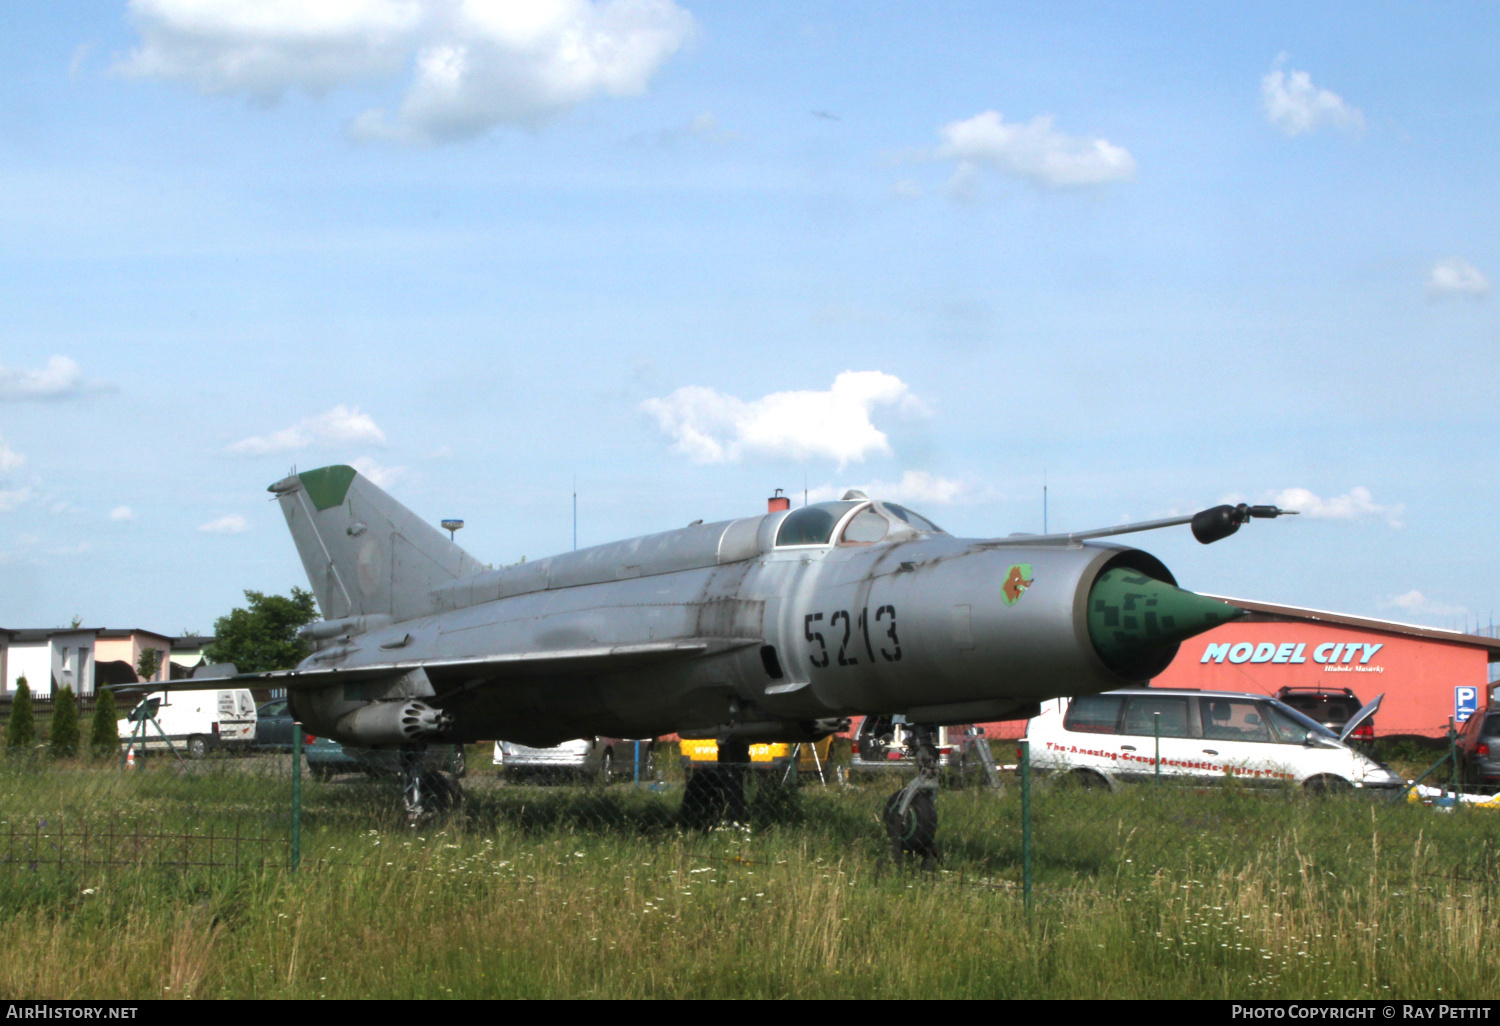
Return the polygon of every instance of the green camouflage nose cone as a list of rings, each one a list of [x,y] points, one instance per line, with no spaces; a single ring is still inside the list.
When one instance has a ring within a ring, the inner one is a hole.
[[[1112,671],[1129,680],[1146,680],[1166,669],[1182,640],[1243,616],[1245,610],[1186,591],[1126,568],[1114,568],[1100,575],[1091,589],[1088,602],[1088,629],[1097,654]]]

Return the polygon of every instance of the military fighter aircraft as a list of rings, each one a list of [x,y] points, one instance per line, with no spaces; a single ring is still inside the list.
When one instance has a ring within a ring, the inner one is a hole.
[[[1074,533],[959,540],[908,508],[850,491],[841,500],[791,508],[780,498],[766,514],[682,528],[491,570],[347,465],[296,473],[269,487],[277,496],[325,620],[303,628],[315,651],[294,670],[233,676],[237,680],[287,689],[294,714],[312,731],[350,745],[403,753],[409,812],[454,785],[432,779],[420,755],[424,745],[498,738],[535,746],[583,736],[716,738],[730,761],[751,742],[819,739],[846,726],[850,714],[903,713],[911,723],[937,724],[1025,717],[1041,700],[1140,684],[1167,667],[1181,640],[1242,614],[1238,608],[1178,588],[1164,564],[1142,551],[1094,539],[1187,523],[1204,544],[1233,534],[1247,519],[1287,513],[1272,506],[1223,505],[1192,515]]]

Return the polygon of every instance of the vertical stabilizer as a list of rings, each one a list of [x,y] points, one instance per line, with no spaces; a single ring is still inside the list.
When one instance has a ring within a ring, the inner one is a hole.
[[[382,613],[400,621],[431,612],[430,590],[485,568],[435,528],[416,516],[351,467],[336,465],[296,474],[274,484],[268,489],[277,496],[325,620]]]

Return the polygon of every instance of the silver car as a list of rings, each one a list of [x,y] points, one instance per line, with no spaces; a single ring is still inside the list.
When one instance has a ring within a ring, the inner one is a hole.
[[[607,737],[585,737],[544,748],[534,748],[506,741],[496,741],[494,751],[494,763],[504,778],[514,781],[532,778],[581,780],[606,784],[614,781],[649,780],[655,777],[654,739],[626,739]]]

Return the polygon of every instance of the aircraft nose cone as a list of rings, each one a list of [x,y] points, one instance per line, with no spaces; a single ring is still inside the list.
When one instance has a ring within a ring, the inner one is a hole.
[[[1180,641],[1245,615],[1245,611],[1229,604],[1192,593],[1130,569],[1116,567],[1100,575],[1091,588],[1088,603],[1088,631],[1097,654],[1112,671],[1127,680],[1144,681],[1163,671],[1175,655]]]

